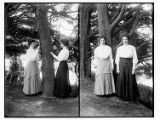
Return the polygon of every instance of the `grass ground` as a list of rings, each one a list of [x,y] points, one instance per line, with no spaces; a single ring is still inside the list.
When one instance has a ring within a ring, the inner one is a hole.
[[[45,98],[41,97],[41,94],[32,96],[27,96],[22,93],[22,87],[6,87],[5,90],[5,117],[36,117],[34,116],[41,117],[46,117],[44,116],[50,117],[48,116],[57,117],[75,117],[79,116],[79,112],[78,97],[71,97],[63,99],[58,98],[48,99],[43,99]]]
[[[115,117],[152,117],[153,115],[153,111],[140,104],[138,107],[136,104],[130,102],[126,102],[120,99],[113,95],[114,96],[111,96],[99,97],[93,94],[94,85],[94,81],[89,79],[84,79],[86,80],[81,80],[80,85],[80,116],[89,117],[101,116],[102,117],[106,116],[106,117],[110,116]]]

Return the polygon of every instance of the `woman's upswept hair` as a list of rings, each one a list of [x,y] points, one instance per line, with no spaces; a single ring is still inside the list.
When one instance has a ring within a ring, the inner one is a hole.
[[[105,42],[106,45],[106,37],[102,36],[101,35],[98,39],[98,45],[100,43],[100,39],[103,38],[104,38]]]
[[[123,32],[120,36],[120,39],[121,41],[123,37],[127,37],[129,41],[130,37],[130,35],[129,34],[125,32],[124,34]]]
[[[40,45],[38,41],[35,41],[34,49],[35,49]]]
[[[29,40],[28,43],[29,46],[36,41],[34,40]]]
[[[69,41],[66,39],[61,39],[60,41],[63,45],[68,46],[69,45]]]

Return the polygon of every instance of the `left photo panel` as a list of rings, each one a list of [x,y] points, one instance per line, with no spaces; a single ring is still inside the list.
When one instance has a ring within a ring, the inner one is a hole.
[[[4,47],[5,68],[4,79],[4,116],[7,117],[79,117],[79,61],[79,52],[78,29],[78,4],[74,3],[67,4],[59,3],[4,3]]]

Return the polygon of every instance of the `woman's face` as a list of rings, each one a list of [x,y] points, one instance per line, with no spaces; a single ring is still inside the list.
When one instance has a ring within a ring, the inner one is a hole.
[[[34,48],[35,43],[33,41],[30,46],[32,48]]]
[[[128,38],[125,36],[123,36],[122,39],[123,44],[128,44]]]
[[[105,40],[106,39],[102,38],[100,40],[100,45],[105,45]]]
[[[60,42],[60,43],[61,48],[65,47],[64,46],[62,42]]]
[[[36,40],[36,42],[34,42],[34,48],[36,48],[40,45],[39,44]]]

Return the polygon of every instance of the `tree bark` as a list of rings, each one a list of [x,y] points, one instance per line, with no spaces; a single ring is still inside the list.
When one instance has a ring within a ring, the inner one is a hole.
[[[111,23],[109,21],[109,16],[108,11],[109,13],[108,8],[108,4],[97,4],[98,17],[99,33],[100,37],[102,36],[106,38],[106,44],[108,45],[112,48],[113,48],[111,34],[112,31],[115,26],[120,20],[124,12],[125,6],[125,5],[122,4],[121,10],[117,16],[116,14],[117,18]],[[115,50],[112,50],[113,56],[114,57]],[[115,71],[114,72],[115,74]]]
[[[80,4],[80,9],[79,7],[80,11],[80,78],[82,79],[86,77],[90,77],[91,75],[91,60],[89,54],[90,43],[89,40],[90,24],[91,8],[92,4]]]
[[[47,16],[47,10],[45,5],[43,4],[38,4],[38,8],[36,14],[36,16],[38,24],[39,31],[40,37],[41,52],[42,62],[42,72],[43,88],[43,96],[46,97],[51,97],[53,96],[54,80],[55,78],[53,66],[55,64],[53,64],[54,62],[52,57],[49,52],[52,51],[52,46],[51,41],[50,32]]]
[[[5,28],[4,26],[5,33],[6,34],[4,35],[8,34],[8,15],[7,10],[9,5],[6,3],[5,6],[5,10],[4,8],[5,12],[4,10],[5,14],[4,17],[5,15],[5,22],[4,20],[5,24]],[[5,36],[5,37],[6,37],[7,36]]]
[[[102,36],[106,38],[106,44],[110,46],[111,46],[111,24],[109,23],[108,12],[108,7],[107,9],[108,5],[106,4],[97,4],[98,18],[99,32],[100,37],[102,37]]]

